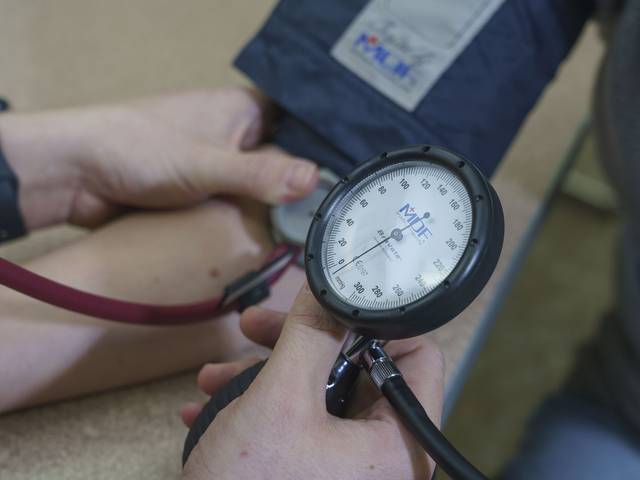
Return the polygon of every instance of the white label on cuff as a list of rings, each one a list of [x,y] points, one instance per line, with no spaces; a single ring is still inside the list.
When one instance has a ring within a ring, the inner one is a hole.
[[[408,111],[413,111],[435,83],[488,21],[505,0],[372,0],[355,18],[333,47],[331,54],[336,60],[368,84]]]

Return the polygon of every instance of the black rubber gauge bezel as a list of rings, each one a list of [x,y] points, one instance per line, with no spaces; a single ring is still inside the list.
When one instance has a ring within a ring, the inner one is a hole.
[[[501,251],[504,233],[504,222],[502,208],[496,192],[482,173],[467,159],[442,148],[425,145],[418,145],[382,154],[367,161],[341,180],[330,192],[317,211],[308,233],[305,250],[305,265],[308,282],[312,292],[321,305],[352,331],[371,338],[384,339],[408,338],[433,330],[448,322],[465,309],[484,287],[494,270]],[[473,221],[468,244],[456,267],[436,288],[420,299],[401,307],[387,310],[369,310],[349,304],[334,293],[323,271],[321,263],[325,230],[336,214],[335,210],[345,196],[360,182],[380,169],[407,161],[422,161],[443,166],[456,174],[464,184],[471,198]]]

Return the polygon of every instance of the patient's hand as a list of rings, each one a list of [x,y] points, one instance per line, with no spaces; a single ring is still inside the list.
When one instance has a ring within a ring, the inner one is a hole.
[[[311,162],[293,157],[273,147],[259,146],[271,126],[274,107],[256,93],[237,87],[176,94],[125,103],[30,114],[7,114],[0,117],[0,135],[6,156],[21,181],[20,203],[27,227],[32,229],[52,224],[66,222],[89,227],[100,225],[128,207],[145,208],[172,208],[195,204],[215,194],[245,195],[267,203],[277,203],[302,197],[313,189],[317,178],[316,168]]]
[[[269,125],[269,106],[253,93],[238,87],[220,90],[194,92],[122,104],[27,115],[13,114],[0,116],[0,136],[4,150],[21,180],[20,201],[29,228],[67,221],[86,226],[100,225],[127,206],[156,208],[175,207],[196,203],[192,208],[148,212],[138,211],[122,216],[73,243],[27,263],[26,267],[37,273],[93,293],[139,302],[171,304],[197,301],[219,295],[227,284],[261,263],[272,247],[265,207],[247,198],[205,199],[216,193],[245,194],[263,202],[275,203],[301,197],[312,189],[318,176],[314,165],[271,148],[257,147]],[[237,315],[232,312],[211,322],[167,328],[137,327],[102,321],[58,309],[0,287],[0,383],[13,386],[0,392],[0,412],[136,382],[200,366],[210,360],[236,357],[251,347],[237,327]],[[275,286],[268,302],[277,308],[288,308],[305,274],[292,268]]]
[[[195,302],[220,295],[224,287],[244,273],[259,266],[272,248],[266,207],[250,200],[214,199],[187,209],[155,212],[141,211],[122,216],[76,241],[31,261],[25,265],[31,271],[83,290],[120,299],[147,303],[170,304]],[[240,332],[237,313],[231,312],[212,321],[173,327],[142,327],[104,321],[62,310],[0,287],[0,384],[12,386],[0,390],[0,412],[139,382],[201,366],[207,362],[236,358],[256,349]],[[271,308],[288,309],[304,278],[304,271],[292,267],[273,287],[272,295],[266,302]]]

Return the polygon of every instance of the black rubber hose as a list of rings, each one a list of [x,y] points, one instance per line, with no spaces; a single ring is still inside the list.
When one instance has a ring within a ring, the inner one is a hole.
[[[182,460],[184,465],[201,437],[221,410],[228,406],[234,399],[240,396],[247,390],[266,362],[265,360],[248,368],[236,376],[227,384],[216,392],[204,407],[191,428],[185,441]],[[328,412],[339,417],[343,416],[360,371],[360,367],[349,361],[344,355],[339,355],[330,373],[326,389],[326,403]]]
[[[463,456],[457,450],[446,438],[442,432],[435,426],[414,394],[401,376],[390,377],[382,386],[380,390],[397,412],[405,426],[431,457],[453,480],[488,480],[485,476],[479,471]]]
[[[184,466],[190,455],[200,439],[219,412],[227,406],[235,399],[240,396],[247,390],[266,362],[266,359],[246,369],[235,377],[226,385],[210,398],[209,402],[205,405],[190,430],[184,444],[182,460]]]

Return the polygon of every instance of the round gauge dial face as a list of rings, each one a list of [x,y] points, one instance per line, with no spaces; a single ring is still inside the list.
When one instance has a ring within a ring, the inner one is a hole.
[[[360,182],[342,198],[333,210],[326,224],[322,245],[322,268],[331,288],[340,299],[355,307],[373,310],[384,310],[401,307],[424,297],[446,279],[461,259],[469,241],[473,218],[471,199],[463,182],[454,172],[438,164],[421,161],[406,161],[378,170]]]

